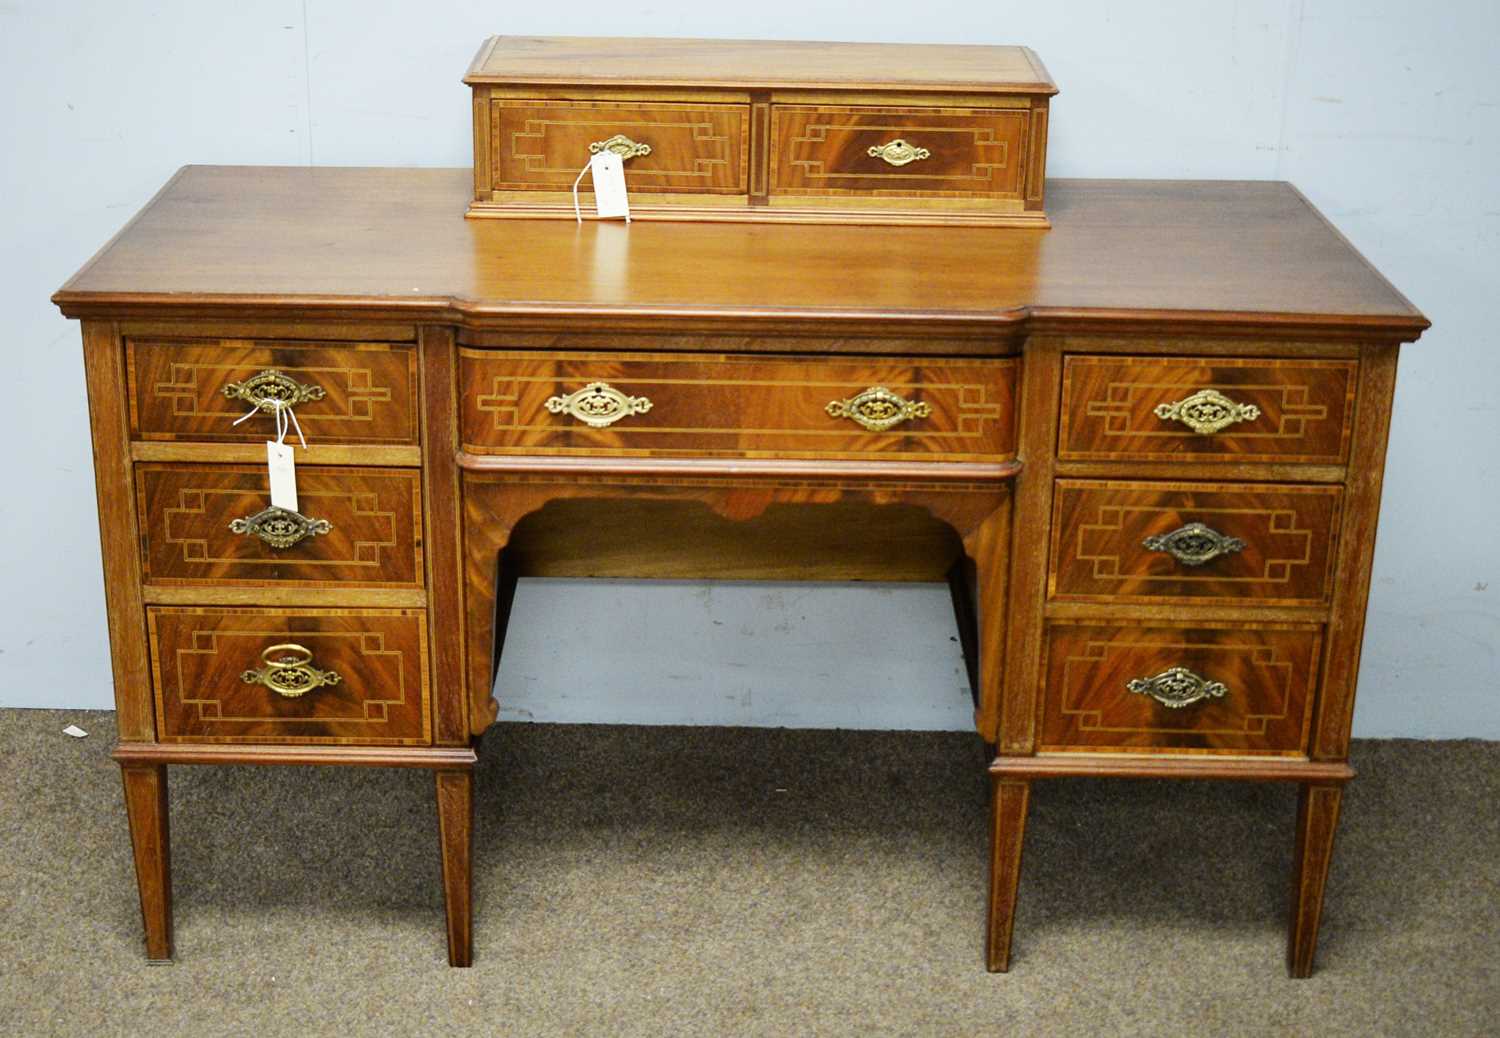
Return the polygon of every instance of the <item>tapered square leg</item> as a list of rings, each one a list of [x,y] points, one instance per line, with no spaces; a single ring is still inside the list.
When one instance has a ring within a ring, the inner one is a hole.
[[[1289,972],[1292,977],[1305,978],[1312,975],[1325,888],[1340,810],[1343,787],[1338,785],[1303,784],[1300,789],[1287,955]]]
[[[436,772],[436,794],[450,966],[467,967],[472,964],[472,883],[473,771],[467,768],[458,770],[441,770]]]
[[[989,905],[987,935],[987,968],[991,973],[1008,971],[1015,908],[1017,899],[1025,827],[1029,805],[1030,781],[996,777],[993,781]]]
[[[159,764],[122,764],[122,777],[145,935],[147,959],[159,962],[171,961],[172,955],[170,845],[166,766]]]

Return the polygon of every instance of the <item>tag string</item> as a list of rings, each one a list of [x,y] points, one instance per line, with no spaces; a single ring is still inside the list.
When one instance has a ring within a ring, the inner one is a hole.
[[[579,198],[579,186],[584,175],[589,172],[592,164],[592,158],[583,168],[575,179],[572,189],[572,196],[575,213],[575,217],[578,223],[583,223],[582,219]]]
[[[303,448],[307,448],[306,440],[292,406],[278,400],[272,400],[272,405],[276,431],[276,444],[283,444],[289,430],[294,428]],[[245,415],[231,423],[237,426],[260,412],[262,406],[255,404]]]

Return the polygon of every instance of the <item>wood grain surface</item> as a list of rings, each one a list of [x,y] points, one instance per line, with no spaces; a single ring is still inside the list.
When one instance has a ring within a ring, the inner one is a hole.
[[[1318,361],[1069,356],[1065,360],[1058,458],[1066,460],[1225,460],[1340,464],[1347,458],[1358,364],[1347,360]],[[1160,415],[1157,409],[1179,403],[1209,389],[1238,405],[1255,409],[1259,414],[1212,433],[1199,433],[1182,421]]]
[[[1047,643],[1047,688],[1044,698],[1039,746],[1043,751],[1064,749],[1137,750],[1300,754],[1305,750],[1320,651],[1321,629],[1314,625],[1240,623],[1174,628],[1050,625]],[[1173,667],[1186,667],[1203,679],[1224,683],[1228,690],[1221,698],[1210,698],[1172,708],[1126,687],[1132,679],[1148,679]]]
[[[225,442],[263,441],[275,435],[274,417],[261,412],[236,425],[252,408],[245,401],[225,396],[224,388],[267,370],[277,370],[301,384],[322,389],[322,398],[295,405],[293,409],[305,439],[319,443],[416,443],[417,435],[415,350],[409,345],[370,343],[329,345],[315,342],[203,341],[132,339],[127,341],[132,432],[136,437],[151,440],[187,440]]]
[[[145,581],[152,585],[347,587],[424,587],[420,470],[398,469],[297,467],[298,504],[302,516],[329,521],[331,530],[279,549],[252,534],[232,533],[230,522],[255,515],[270,506],[267,466],[196,464],[138,464],[135,470]]]
[[[472,453],[846,458],[874,455],[894,460],[1001,461],[1014,455],[1016,360],[856,359],[615,353],[569,354],[463,349],[461,355],[463,449]],[[550,412],[546,403],[601,381],[630,396],[649,399],[650,411],[626,416],[597,430],[571,414]],[[932,411],[883,431],[870,431],[849,418],[829,415],[828,405],[879,386]]]
[[[420,745],[430,742],[426,610],[277,609],[152,607],[148,611],[160,739],[164,741],[215,742],[358,743],[377,745]],[[262,651],[286,642],[302,646],[312,653],[312,666],[339,674],[340,680],[289,699],[260,684],[243,680],[243,673],[264,667]]]
[[[1055,490],[1048,592],[1049,600],[1115,604],[1194,603],[1326,606],[1332,591],[1334,548],[1340,515],[1342,488],[1271,484],[1164,483],[1059,480]],[[1237,539],[1244,545],[1199,565],[1186,564],[1165,551],[1145,548],[1147,538],[1165,536],[1191,523],[1201,523],[1224,537]]]
[[[53,297],[68,315],[199,317],[426,320],[476,326],[503,319],[510,331],[606,325],[617,333],[660,326],[666,316],[679,332],[807,331],[893,335],[1068,330],[1254,334],[1259,339],[1345,335],[1366,340],[1415,338],[1428,324],[1289,184],[1258,183],[1053,180],[1048,195],[1049,232],[975,228],[764,227],[689,223],[620,224],[458,220],[472,193],[469,170],[186,167],[125,231]],[[975,351],[995,349],[976,338]]]

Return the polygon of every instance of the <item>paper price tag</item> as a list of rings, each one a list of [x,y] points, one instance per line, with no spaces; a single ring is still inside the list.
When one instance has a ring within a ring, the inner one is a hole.
[[[297,494],[293,448],[289,444],[267,441],[267,453],[271,502],[272,506],[295,512],[299,511]]]
[[[590,164],[597,213],[600,218],[623,218],[630,221],[629,205],[622,157],[604,149],[591,157]]]

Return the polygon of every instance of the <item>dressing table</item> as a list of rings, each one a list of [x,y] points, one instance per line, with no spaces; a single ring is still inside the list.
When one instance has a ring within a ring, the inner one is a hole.
[[[491,691],[517,577],[524,575],[948,581],[975,696],[974,729],[994,750],[988,967],[1006,970],[1031,783],[1074,775],[1287,782],[1300,787],[1288,957],[1292,975],[1309,974],[1343,784],[1398,350],[1428,324],[1289,184],[1049,180],[1046,228],[463,219],[474,190],[470,169],[186,168],[53,299],[82,324],[122,766],[148,959],[172,956],[167,767],[227,763],[419,767],[435,773],[450,963],[469,965],[474,744],[497,716]],[[295,447],[299,509],[269,507],[265,447],[279,404],[291,405],[308,445]]]

